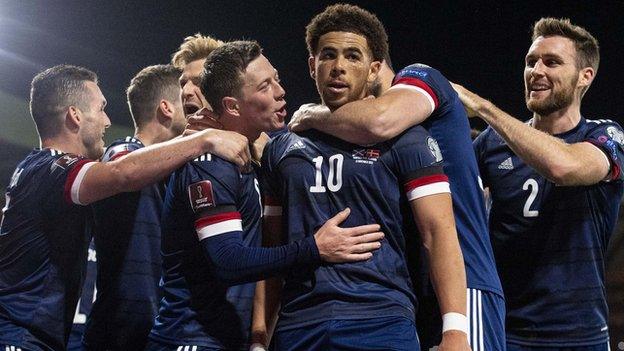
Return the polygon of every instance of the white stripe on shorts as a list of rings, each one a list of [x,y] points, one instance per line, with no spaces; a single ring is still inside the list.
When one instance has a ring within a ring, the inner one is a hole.
[[[467,318],[469,322],[468,335],[468,340],[473,351],[484,351],[484,341],[483,318],[482,293],[479,289],[467,289]]]

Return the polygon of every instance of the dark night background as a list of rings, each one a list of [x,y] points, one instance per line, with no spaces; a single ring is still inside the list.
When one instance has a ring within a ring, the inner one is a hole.
[[[134,74],[147,65],[168,62],[184,37],[199,32],[224,40],[255,39],[265,48],[265,54],[279,71],[287,93],[288,109],[291,114],[300,104],[318,100],[314,85],[307,72],[307,53],[304,40],[305,26],[312,17],[332,1],[155,1],[133,2],[111,1],[0,1],[0,186],[4,189],[15,166],[38,142],[27,108],[29,85],[33,76],[43,69],[59,63],[69,63],[87,67],[98,73],[102,90],[108,101],[107,111],[113,124],[107,136],[107,141],[131,132],[131,123],[125,100],[125,88]],[[451,80],[463,84],[519,118],[526,119],[530,115],[524,107],[522,72],[524,56],[530,44],[530,30],[533,22],[543,16],[566,17],[589,30],[601,44],[601,63],[597,78],[584,98],[582,113],[589,118],[610,118],[623,123],[621,83],[624,78],[622,51],[624,47],[624,0],[586,1],[532,1],[349,1],[377,14],[388,31],[393,62],[396,69],[415,62],[425,63],[440,70]],[[614,350],[624,350],[624,327],[624,317],[618,317],[621,324],[611,327]],[[616,278],[614,284],[620,293],[613,294],[612,312],[622,313],[624,277]],[[621,230],[617,230],[615,252],[622,256]],[[622,276],[622,258],[611,272],[611,276]],[[613,263],[618,255],[610,255]]]

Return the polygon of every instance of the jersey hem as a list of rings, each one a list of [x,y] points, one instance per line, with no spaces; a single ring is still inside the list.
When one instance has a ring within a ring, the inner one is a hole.
[[[609,342],[609,338],[608,334],[600,336],[595,338],[575,341],[566,341],[562,340],[558,341],[553,341],[550,339],[539,339],[533,338],[529,340],[522,338],[515,338],[507,333],[507,343],[512,344],[524,346],[545,347],[571,347],[592,346],[604,344]]]

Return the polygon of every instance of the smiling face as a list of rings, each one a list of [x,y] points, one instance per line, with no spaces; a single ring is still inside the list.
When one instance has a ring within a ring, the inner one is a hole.
[[[199,87],[205,59],[200,59],[188,63],[184,66],[182,74],[179,80],[182,91],[182,102],[184,107],[184,111],[187,116],[192,114],[204,107],[208,107],[209,105],[206,100]]]
[[[565,108],[571,105],[576,97],[580,102],[580,90],[587,84],[581,83],[581,71],[577,66],[577,53],[574,44],[570,39],[559,36],[550,36],[548,37],[538,37],[531,46],[525,60],[524,78],[525,82],[525,99],[527,108],[533,112],[543,116]]]
[[[286,103],[284,99],[285,92],[280,83],[278,73],[268,60],[264,55],[260,55],[247,66],[243,75],[243,84],[239,98],[237,98],[240,116],[244,119],[246,126],[247,134],[253,135],[265,132],[278,130],[284,127],[284,120],[287,114],[286,108]]]
[[[91,159],[98,159],[103,155],[104,142],[103,138],[106,128],[110,126],[110,121],[104,109],[107,103],[100,89],[96,83],[89,81],[84,81],[85,90],[84,99],[82,108],[78,107],[81,118],[79,133],[81,140],[85,150],[85,156]]]
[[[367,93],[367,83],[372,83],[375,79],[380,66],[379,62],[373,59],[365,37],[351,32],[329,32],[319,37],[317,54],[309,59],[310,74],[315,80],[318,91],[323,101],[332,111],[349,102],[364,98]]]

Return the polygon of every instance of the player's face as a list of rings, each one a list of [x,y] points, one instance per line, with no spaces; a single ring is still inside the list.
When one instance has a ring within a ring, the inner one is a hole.
[[[570,39],[559,36],[539,37],[533,42],[525,59],[525,68],[524,72],[526,105],[528,109],[540,115],[547,115],[567,107],[573,102],[579,81],[579,70],[576,64],[577,55],[575,46]]]
[[[275,131],[284,127],[284,120],[287,114],[286,108],[286,103],[284,99],[285,92],[280,83],[279,77],[276,70],[264,55],[261,55],[249,63],[243,77],[244,83],[241,92],[241,97],[239,101],[240,115],[248,121],[248,127],[253,129],[252,133],[259,132]]]
[[[317,54],[309,59],[310,72],[316,83],[317,89],[323,101],[332,111],[349,102],[364,98],[367,93],[367,83],[373,83],[379,68],[379,62],[373,61],[371,52],[365,37],[354,33],[346,32],[330,32],[323,35],[319,38]]]
[[[187,116],[192,114],[204,107],[209,107],[209,105],[199,88],[200,84],[201,75],[203,71],[203,65],[206,59],[200,59],[191,62],[184,66],[182,74],[179,81],[182,91],[182,101],[185,113]]]
[[[107,102],[100,89],[96,83],[87,80],[84,84],[86,89],[85,100],[82,105],[85,109],[83,110],[79,107],[81,119],[79,133],[84,147],[86,151],[85,156],[92,159],[98,159],[103,155],[104,142],[103,138],[106,128],[110,126],[110,120],[104,110]]]

